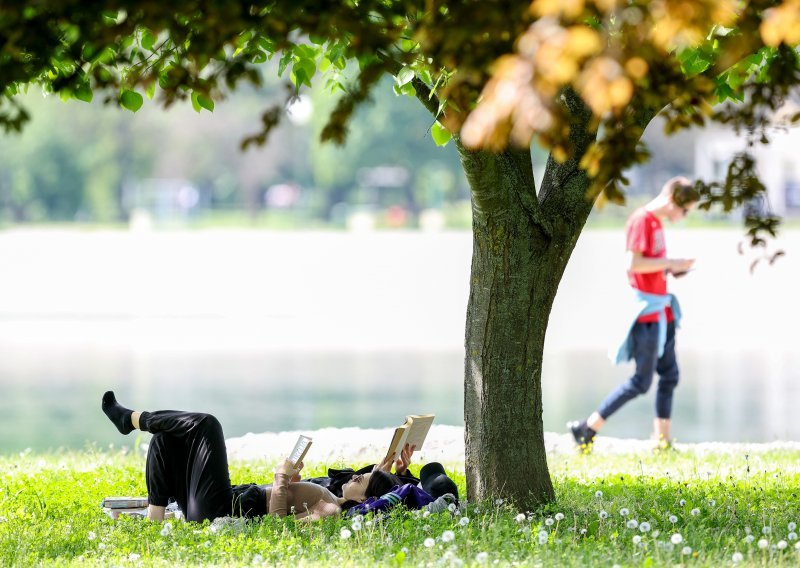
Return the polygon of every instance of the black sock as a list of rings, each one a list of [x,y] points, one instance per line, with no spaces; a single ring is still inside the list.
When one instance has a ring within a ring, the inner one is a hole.
[[[132,411],[120,405],[115,398],[113,391],[108,391],[103,395],[102,402],[102,410],[122,434],[127,434],[134,430],[131,419]]]

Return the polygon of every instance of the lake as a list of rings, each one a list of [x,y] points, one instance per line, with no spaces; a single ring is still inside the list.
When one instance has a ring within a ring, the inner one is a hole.
[[[0,453],[128,443],[116,433],[98,408],[102,391],[114,389],[123,403],[143,409],[175,408],[213,412],[221,419],[228,437],[254,432],[348,426],[383,427],[398,425],[406,414],[436,412],[439,425],[463,423],[463,340],[471,245],[469,233],[273,233],[262,231],[212,231],[145,233],[102,231],[7,231],[0,234],[0,416]],[[683,378],[675,397],[674,434],[681,442],[800,440],[800,423],[793,416],[800,403],[800,364],[795,323],[800,315],[795,291],[799,273],[800,232],[787,231],[781,244],[790,253],[775,265],[749,273],[750,258],[738,254],[739,230],[700,231],[677,228],[667,234],[671,249],[698,256],[697,271],[673,285],[686,313],[677,343]],[[545,429],[564,432],[564,422],[587,415],[608,391],[630,375],[631,366],[613,367],[606,357],[608,326],[626,292],[619,231],[585,231],[567,270],[550,319],[543,372]],[[608,435],[643,438],[650,433],[654,396],[653,391],[622,409],[604,430]]]

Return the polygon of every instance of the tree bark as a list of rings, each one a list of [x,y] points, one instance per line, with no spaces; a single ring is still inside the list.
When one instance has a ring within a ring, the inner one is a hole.
[[[563,272],[593,205],[586,195],[590,181],[577,164],[595,135],[586,128],[590,116],[578,103],[573,126],[574,157],[562,164],[549,160],[539,195],[535,189],[529,149],[510,149],[498,154],[481,151],[471,152],[455,141],[472,191],[473,219],[473,252],[465,343],[465,431],[467,486],[469,500],[504,499],[525,510],[555,499],[547,464],[542,415],[542,368],[543,348],[550,312]]]

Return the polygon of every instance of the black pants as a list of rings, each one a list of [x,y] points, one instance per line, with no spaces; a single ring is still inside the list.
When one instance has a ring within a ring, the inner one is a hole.
[[[230,479],[226,449],[222,428],[218,420],[209,414],[165,410],[142,413],[140,419],[141,430],[153,433],[146,461],[146,481],[148,493],[148,502],[153,505],[166,506],[170,498],[174,498],[189,521],[200,521],[230,514],[233,496]]]

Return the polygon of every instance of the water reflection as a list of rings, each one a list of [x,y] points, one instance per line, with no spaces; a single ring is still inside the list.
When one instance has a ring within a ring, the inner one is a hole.
[[[0,376],[2,380],[0,451],[4,453],[31,448],[39,450],[123,442],[98,409],[101,393],[108,388],[116,390],[121,401],[138,407],[207,410],[219,416],[229,437],[253,431],[308,430],[326,427],[388,427],[399,423],[406,413],[436,412],[438,424],[463,423],[462,373],[463,357],[460,352],[314,352],[144,353],[122,350],[31,350],[0,353]],[[675,435],[682,441],[767,441],[800,439],[800,423],[792,418],[800,398],[799,355],[784,352],[760,353],[681,352],[682,380],[675,401]],[[599,351],[557,351],[546,354],[544,369],[544,418],[546,431],[562,431],[565,421],[587,415],[610,389],[629,374],[630,368],[611,366]],[[649,434],[654,397],[652,392],[621,409],[604,431],[611,436],[644,438]]]

